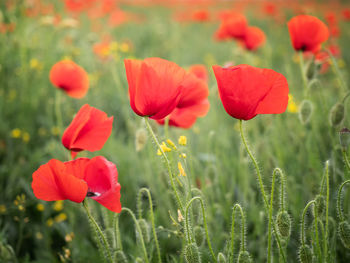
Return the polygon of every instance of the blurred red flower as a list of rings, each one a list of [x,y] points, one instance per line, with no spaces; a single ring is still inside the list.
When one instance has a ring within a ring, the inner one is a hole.
[[[208,73],[207,69],[204,65],[198,64],[196,64],[189,67],[188,72],[192,73],[198,77],[206,82],[208,81]]]
[[[244,39],[244,45],[246,49],[254,51],[255,50],[256,50],[264,44],[266,40],[266,38],[265,34],[260,28],[252,26],[249,26],[246,31],[246,33]]]
[[[187,72],[176,64],[172,62],[159,58],[149,58],[142,60],[128,59],[124,60],[129,89],[130,103],[131,107],[136,114],[149,117],[153,119],[163,119],[174,110],[180,99],[182,87],[181,85]]]
[[[64,132],[62,139],[62,143],[64,147],[71,151],[73,159],[77,153],[84,150],[91,151],[97,151],[101,149],[111,134],[113,121],[113,117],[108,117],[106,113],[102,111],[90,106],[86,103],[78,112],[71,123]]]
[[[193,73],[188,73],[185,78],[182,84],[183,87],[180,100],[173,112],[169,116],[169,125],[184,128],[190,128],[195,122],[198,117],[202,117],[206,115],[210,107],[208,99],[209,92],[207,84],[204,80],[198,77]],[[162,119],[156,121],[160,124],[164,124],[166,120]]]
[[[221,16],[222,20],[220,25],[218,29],[215,33],[215,38],[218,40],[226,40],[230,38],[238,39],[239,40],[244,38],[248,24],[246,17],[242,14],[231,11]]]
[[[66,92],[68,96],[75,98],[81,98],[85,96],[88,90],[89,86],[89,81],[88,76],[85,70],[81,67],[72,61],[68,60],[64,60],[57,63],[51,68],[49,77],[52,84],[58,88]]]
[[[288,102],[288,84],[286,78],[281,74],[270,69],[264,69],[258,68],[248,65],[241,65],[225,68],[215,65],[213,68],[215,76],[216,77],[221,100],[225,109],[228,114],[235,118],[243,120],[248,120],[253,118],[258,114],[277,114],[282,113],[286,110]]]
[[[313,16],[307,15],[300,15],[292,18],[288,23],[288,27],[292,43],[295,50],[299,51],[310,51],[314,53],[318,52],[321,48],[321,44],[327,40],[329,36],[329,31],[326,25],[322,21],[317,18]]]
[[[100,155],[91,159],[85,158],[79,158],[75,160],[64,163],[55,159],[50,160],[47,164],[41,165],[33,174],[32,179],[32,187],[34,194],[37,198],[45,201],[68,200],[79,203],[83,201],[85,197],[89,197],[93,199],[110,210],[117,213],[121,212],[120,195],[120,185],[118,182],[118,174],[116,166]]]
[[[343,19],[346,21],[350,21],[350,8],[347,8],[342,11]]]

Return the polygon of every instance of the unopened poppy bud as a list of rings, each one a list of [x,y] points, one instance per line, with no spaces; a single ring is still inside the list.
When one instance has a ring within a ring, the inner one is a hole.
[[[218,253],[217,262],[220,263],[226,263],[226,258],[224,254],[220,252]]]
[[[348,222],[346,221],[344,221],[339,224],[339,235],[341,240],[343,244],[346,248],[350,249],[350,226]]]
[[[300,106],[299,117],[300,120],[302,124],[306,125],[310,121],[313,111],[313,105],[311,101],[307,100],[303,100]]]
[[[333,126],[338,126],[343,121],[345,113],[345,109],[344,104],[340,103],[336,103],[332,108],[329,114],[329,121],[332,127]]]
[[[147,133],[145,129],[141,128],[136,131],[135,138],[135,144],[136,150],[137,152],[141,151],[144,147],[147,141]]]
[[[340,144],[343,150],[346,151],[350,143],[350,130],[347,128],[343,128],[339,133]]]
[[[201,246],[203,243],[205,239],[205,235],[204,230],[203,228],[199,226],[195,226],[193,230],[194,232],[194,234],[195,240],[198,246]]]
[[[301,263],[312,263],[312,256],[313,258],[312,252],[309,246],[308,245],[304,245],[299,248],[299,259]]]
[[[200,263],[201,261],[201,259],[198,247],[196,243],[189,243],[191,244],[187,244],[185,248],[185,259],[187,263]]]
[[[289,214],[285,211],[280,211],[277,216],[276,223],[277,223],[277,227],[279,232],[282,237],[286,238],[290,236],[291,228],[291,220]]]
[[[13,256],[14,252],[11,246],[2,244],[0,242],[0,259],[1,259],[7,262],[11,260],[12,258],[13,260]]]
[[[150,236],[150,227],[146,220],[144,219],[138,219],[138,223],[140,227],[144,241],[145,242],[149,242],[151,237]],[[139,237],[138,234],[139,236],[139,231],[136,230],[137,235],[137,239]]]
[[[318,217],[322,216],[325,209],[326,204],[325,199],[323,195],[317,195],[315,199],[315,203],[318,216]]]
[[[251,263],[252,261],[251,257],[248,251],[242,251],[239,253],[238,260],[237,262],[240,263]]]
[[[127,263],[128,261],[123,251],[121,250],[119,250],[115,252],[114,257],[116,263]]]

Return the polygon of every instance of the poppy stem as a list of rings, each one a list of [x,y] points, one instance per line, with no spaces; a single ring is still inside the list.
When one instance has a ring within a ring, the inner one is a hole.
[[[164,120],[164,127],[165,139],[169,139],[169,117],[167,116]]]
[[[315,206],[315,200],[313,200],[309,202],[305,207],[302,214],[301,229],[301,241],[303,248],[305,245],[305,216],[307,211],[310,205],[311,206],[313,203]]]
[[[259,183],[260,190],[263,197],[266,213],[269,214],[270,212],[270,206],[268,202],[268,199],[266,195],[262,178],[259,167],[255,158],[249,148],[245,138],[244,135],[243,129],[242,120],[238,120],[240,121],[240,132],[242,141],[249,156],[255,168]],[[279,249],[280,253],[282,256],[284,262],[286,262],[285,256],[282,247],[275,223],[273,222],[272,224],[273,230]],[[270,243],[272,241],[271,237],[272,233],[271,229],[268,233],[269,237],[268,239]],[[268,244],[268,249],[271,250],[271,246],[272,245]],[[268,251],[268,254],[272,252]]]
[[[347,180],[343,182],[339,188],[337,196],[337,209],[338,215],[340,222],[343,222],[345,219],[342,208],[341,200],[342,198],[341,192],[342,194],[342,190],[345,185],[350,183],[350,180]]]
[[[146,116],[144,119],[145,119],[146,126],[153,139],[153,140],[156,144],[164,159],[168,172],[170,180],[171,185],[173,189],[175,196],[177,200],[178,205],[180,208],[181,212],[184,212],[184,209],[181,200],[179,196],[175,185],[174,178],[171,168],[169,160],[161,147],[157,138],[153,131],[152,127],[150,125],[149,120]]]
[[[325,221],[326,219],[325,225],[324,244],[324,257],[326,260],[327,262],[328,254],[328,246],[327,242],[328,236],[328,227],[329,221],[328,217],[329,209],[329,172],[329,161],[326,161],[325,173],[326,183],[326,210]]]
[[[245,251],[245,219],[243,210],[241,206],[238,203],[234,205],[232,213],[232,217],[231,234],[230,250],[229,257],[229,262],[233,262],[234,248],[234,233],[235,215],[236,209],[239,209],[241,216],[241,242],[240,251]]]
[[[303,52],[299,52],[299,64],[302,78],[304,89],[305,94],[308,94],[308,83],[305,70],[304,60],[303,56]]]
[[[61,91],[60,90],[56,91],[55,103],[55,107],[56,123],[59,132],[62,132],[62,129],[61,131],[63,124],[62,120],[61,105]]]
[[[97,233],[100,235],[100,239],[101,238],[105,248],[107,254],[110,262],[112,263],[113,261],[113,260],[109,246],[107,240],[98,224],[91,214],[89,209],[88,206],[87,201],[85,198],[83,201],[83,205],[87,214],[87,215],[89,219],[92,223],[95,229],[96,233]]]

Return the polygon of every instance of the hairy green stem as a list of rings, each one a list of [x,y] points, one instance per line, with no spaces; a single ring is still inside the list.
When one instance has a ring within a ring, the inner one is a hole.
[[[243,251],[245,251],[245,220],[244,213],[242,208],[239,204],[235,204],[233,208],[232,215],[231,235],[230,249],[229,256],[229,260],[231,263],[233,262],[234,248],[234,233],[235,215],[236,209],[239,209],[241,216],[241,246],[240,250]]]
[[[324,246],[324,257],[326,260],[327,262],[328,254],[328,227],[329,219],[328,221],[329,205],[329,194],[330,196],[329,190],[330,186],[329,185],[329,161],[326,161],[325,173],[326,185],[326,216],[325,221],[326,219],[325,226],[324,243],[323,248]]]
[[[337,77],[340,84],[340,85],[345,92],[347,90],[347,86],[342,75],[340,71],[337,63],[336,60],[335,61],[333,54],[329,51],[331,50],[326,49],[326,51],[329,55],[332,61],[332,65]]]
[[[350,171],[350,162],[348,157],[347,154],[346,150],[342,150],[343,159],[346,166],[349,171]]]
[[[189,228],[189,209],[194,200],[199,200],[201,205],[202,211],[204,230],[205,229],[207,243],[211,254],[215,263],[216,261],[217,263],[217,259],[213,251],[209,236],[207,224],[206,219],[206,215],[205,210],[204,203],[201,197],[198,196],[194,197],[187,203],[185,213],[185,224],[187,235],[187,237],[188,243],[192,243],[194,238],[193,238]]]
[[[120,214],[118,213],[116,213],[114,217],[114,226],[116,245],[116,249],[119,250],[123,250],[121,239],[119,227],[119,218]]]
[[[113,261],[113,260],[109,246],[107,240],[100,227],[96,221],[91,214],[89,209],[88,206],[87,202],[88,202],[85,198],[83,202],[83,207],[84,207],[88,217],[91,222],[92,222],[96,232],[99,233],[100,237],[101,238],[106,252],[108,256],[110,262],[112,263]]]
[[[343,182],[339,188],[337,196],[337,204],[338,216],[341,222],[345,220],[345,218],[343,214],[341,200],[341,194],[342,190],[345,185],[350,183],[350,180],[347,180]]]
[[[259,183],[261,193],[263,197],[266,213],[269,214],[270,205],[269,205],[267,196],[266,195],[264,188],[264,184],[263,183],[262,178],[259,167],[255,158],[251,152],[248,146],[245,138],[244,135],[242,124],[242,120],[238,120],[240,121],[240,128],[241,138],[247,152],[250,157],[251,161],[252,161],[255,168]],[[279,236],[278,235],[276,229],[275,223],[273,221],[272,225],[275,237],[276,238],[280,253],[282,256],[284,262],[286,262],[285,256],[282,247]],[[268,235],[271,235],[271,231],[269,231]]]
[[[149,202],[150,215],[152,227],[153,237],[154,235],[154,240],[156,248],[158,259],[158,260],[160,263],[162,262],[161,257],[159,244],[156,232],[155,222],[154,217],[153,208],[153,204],[150,191],[146,188],[141,188],[139,191],[139,198],[138,202],[141,202],[141,196],[142,192],[145,192],[147,194]]]
[[[299,65],[301,73],[303,84],[304,89],[304,93],[307,94],[308,92],[308,82],[305,70],[304,60],[303,56],[303,52],[299,52]]]
[[[302,214],[301,229],[301,238],[302,246],[305,246],[305,222],[304,224],[305,220],[305,216],[308,209],[312,204],[315,204],[315,200],[313,200],[309,202],[305,207]]]
[[[314,205],[314,215],[315,217],[314,222],[314,226],[315,232],[314,232],[316,236],[315,238],[316,240],[316,247],[318,256],[318,260],[321,261],[321,248],[319,240],[318,227],[318,213],[316,205]]]
[[[170,180],[171,185],[175,195],[178,205],[180,208],[181,212],[183,212],[184,211],[182,203],[177,191],[174,181],[174,178],[169,160],[161,147],[159,142],[150,125],[149,121],[147,117],[143,118],[145,119],[146,126],[153,139],[153,140],[156,144],[164,159],[168,172]]]
[[[59,130],[59,132],[62,132],[63,123],[62,119],[61,104],[61,92],[59,89],[57,92],[56,90],[55,103],[55,107],[56,123],[57,127]]]
[[[141,244],[142,249],[144,254],[144,259],[146,263],[150,263],[149,262],[148,256],[144,241],[142,231],[136,217],[132,211],[128,208],[123,207],[122,209],[122,213],[124,211],[128,213],[132,218],[136,227],[136,228],[139,233]]]

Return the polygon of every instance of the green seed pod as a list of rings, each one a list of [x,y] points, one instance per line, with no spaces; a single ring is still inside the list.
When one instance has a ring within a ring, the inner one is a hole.
[[[306,125],[310,121],[313,111],[313,105],[311,101],[307,100],[303,100],[300,106],[299,117],[300,120],[302,124]]]
[[[226,263],[226,258],[224,254],[220,252],[218,253],[217,262],[220,263]]]
[[[200,263],[201,261],[201,259],[198,247],[196,243],[189,243],[191,244],[187,244],[185,248],[185,259],[187,263]]]
[[[195,240],[198,246],[200,246],[204,243],[205,237],[205,233],[203,228],[199,226],[195,226],[193,230],[194,232],[194,234]]]
[[[125,255],[122,250],[117,250],[119,251],[116,251],[114,255],[115,263],[127,263],[128,261]]]
[[[151,238],[150,231],[150,227],[148,223],[145,219],[138,219],[138,221],[142,234],[143,238],[145,243],[149,242]],[[136,229],[137,236],[137,240],[139,240],[139,233]]]
[[[350,224],[346,221],[344,221],[339,224],[339,235],[342,242],[344,246],[345,247],[349,249],[350,249]]]
[[[312,260],[313,256],[312,251],[308,245],[304,245],[299,248],[299,259],[301,263],[312,263]]]
[[[135,147],[137,152],[141,151],[143,149],[146,144],[147,140],[147,131],[145,129],[141,128],[137,130],[135,136]]]
[[[336,103],[331,109],[330,113],[329,114],[329,119],[330,125],[334,127],[334,126],[338,126],[343,121],[345,113],[345,109],[344,104],[340,103]]]
[[[314,64],[316,63],[313,61],[311,62],[310,62],[307,68],[306,75],[308,80],[310,80],[314,78],[315,76],[316,71],[318,71],[318,64]]]
[[[342,148],[342,150],[346,151],[350,143],[350,130],[348,128],[344,128],[339,132],[339,136],[340,144]]]
[[[278,230],[279,233],[282,237],[287,238],[290,236],[291,230],[291,220],[289,214],[286,212],[288,211],[280,211],[277,216],[276,222]]]
[[[325,199],[323,195],[317,195],[315,199],[316,210],[317,210],[318,217],[321,217],[323,214],[325,210],[326,204]]]
[[[240,251],[238,258],[238,261],[236,262],[241,263],[251,263],[252,261],[251,257],[248,251]]]

